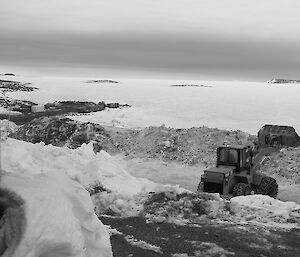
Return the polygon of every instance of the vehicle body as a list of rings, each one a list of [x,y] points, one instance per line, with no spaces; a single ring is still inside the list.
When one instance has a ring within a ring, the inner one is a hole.
[[[253,193],[258,193],[267,194],[275,198],[276,198],[278,191],[278,186],[275,179],[266,176],[257,172],[257,164],[252,162],[254,161],[252,149],[248,146],[235,146],[223,145],[217,148],[217,160],[216,167],[211,167],[205,170],[198,187],[197,191],[203,192],[218,193],[224,196],[234,195],[232,196],[245,195]]]

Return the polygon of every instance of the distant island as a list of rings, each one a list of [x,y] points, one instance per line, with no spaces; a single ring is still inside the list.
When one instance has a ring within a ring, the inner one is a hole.
[[[15,76],[15,74],[11,73],[3,73],[5,74],[0,74],[0,75],[7,76]]]
[[[171,87],[213,87],[211,86],[206,85],[192,84],[174,84],[176,85],[171,85]]]
[[[110,80],[87,80],[89,81],[85,81],[85,83],[105,83],[116,84],[120,83],[118,81]]]
[[[300,80],[283,79],[272,79],[268,81],[267,82],[267,83],[274,84],[281,84],[296,83],[300,83]]]

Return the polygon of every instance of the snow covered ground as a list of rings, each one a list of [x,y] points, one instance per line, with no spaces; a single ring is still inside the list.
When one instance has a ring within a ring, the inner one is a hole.
[[[126,103],[134,107],[121,110],[109,110],[86,116],[75,117],[77,119],[116,125],[123,125],[129,127],[145,127],[151,125],[164,125],[177,128],[200,126],[216,127],[222,129],[239,129],[254,134],[265,124],[292,125],[300,132],[300,123],[298,117],[300,106],[298,99],[300,88],[297,84],[272,84],[252,82],[226,81],[199,81],[177,80],[153,80],[131,79],[114,79],[121,82],[117,84],[101,83],[84,83],[90,79],[107,79],[105,78],[88,78],[40,77],[18,76],[13,77],[1,76],[0,79],[9,79],[34,83],[32,85],[41,89],[34,92],[14,92],[7,95],[23,100],[30,100],[41,104],[58,100],[78,100],[115,102]],[[212,87],[170,87],[175,84],[198,84]]]
[[[146,178],[157,183],[176,185],[181,185],[179,186],[191,191],[195,191],[199,183],[205,167],[204,165],[191,166],[175,163],[177,162],[165,162],[158,160],[152,159],[139,159],[141,158],[126,159],[121,155],[119,156],[114,156],[114,159],[126,170],[132,175],[136,177]]]
[[[2,144],[2,164],[5,171],[22,176],[35,176],[43,174],[52,178],[56,177],[60,179],[66,175],[73,183],[77,182],[86,188],[99,182],[108,190],[92,196],[94,204],[96,205],[96,211],[100,214],[110,209],[114,214],[122,216],[129,216],[136,215],[142,211],[144,202],[148,199],[148,192],[166,192],[173,200],[173,196],[187,191],[178,187],[158,184],[144,178],[137,178],[131,175],[125,170],[117,159],[102,151],[96,155],[92,149],[92,144],[82,146],[75,150],[64,147],[55,147],[51,145],[37,144],[33,144],[9,138]],[[266,224],[271,224],[278,227],[297,227],[300,221],[300,205],[292,202],[282,202],[266,196],[255,195],[251,196],[235,198],[232,200],[234,216],[238,222],[258,222]],[[218,197],[213,201],[208,201],[207,208],[216,215],[221,211],[222,215],[228,216],[224,207],[224,200]],[[182,204],[187,207],[187,202],[180,202],[174,205],[179,208]],[[42,190],[38,184],[36,191]]]

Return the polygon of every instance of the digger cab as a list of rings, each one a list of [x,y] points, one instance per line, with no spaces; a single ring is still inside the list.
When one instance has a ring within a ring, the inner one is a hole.
[[[252,153],[252,149],[246,146],[231,146],[227,145],[225,146],[221,146],[217,148],[217,158],[216,167],[223,166],[231,166],[235,167],[234,171],[238,173],[242,170],[246,170],[250,171],[252,164],[252,159],[253,155]]]

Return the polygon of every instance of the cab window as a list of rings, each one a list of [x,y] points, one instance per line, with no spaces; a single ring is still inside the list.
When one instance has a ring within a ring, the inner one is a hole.
[[[228,162],[231,163],[237,163],[238,161],[238,151],[237,151],[234,149],[230,149],[229,151],[228,158]]]
[[[227,149],[223,148],[221,150],[220,148],[219,155],[219,161],[223,163],[226,163],[227,161],[227,153],[226,155],[227,150],[226,152]]]

